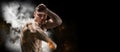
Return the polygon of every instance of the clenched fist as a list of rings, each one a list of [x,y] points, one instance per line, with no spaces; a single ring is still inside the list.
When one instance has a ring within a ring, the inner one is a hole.
[[[48,42],[49,47],[53,50],[55,50],[57,46],[54,42]]]
[[[39,11],[44,11],[48,8],[43,4],[39,4],[37,7],[38,11],[41,12]]]

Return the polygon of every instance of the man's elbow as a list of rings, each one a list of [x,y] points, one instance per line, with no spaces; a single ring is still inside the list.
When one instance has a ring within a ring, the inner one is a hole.
[[[57,23],[57,25],[61,25],[62,24],[62,20],[58,20]]]

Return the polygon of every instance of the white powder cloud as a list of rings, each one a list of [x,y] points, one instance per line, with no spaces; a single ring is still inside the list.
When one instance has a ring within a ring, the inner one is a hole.
[[[20,39],[16,39],[15,42],[16,43],[12,43],[15,41],[11,40],[18,36],[19,37],[20,37],[20,33],[21,29],[22,28],[25,23],[26,25],[26,21],[30,21],[29,20],[33,21],[33,20],[32,16],[33,18],[32,14],[33,16],[34,6],[33,5],[27,2],[25,3],[15,2],[11,2],[9,3],[3,3],[2,6],[2,10],[4,19],[7,23],[11,24],[10,31],[10,32],[9,36],[5,36],[7,37],[6,40],[6,45],[7,49],[11,50],[13,52],[21,52],[20,41]],[[43,41],[42,44],[43,52],[50,52],[50,50],[46,42]],[[47,34],[49,34],[48,32]]]

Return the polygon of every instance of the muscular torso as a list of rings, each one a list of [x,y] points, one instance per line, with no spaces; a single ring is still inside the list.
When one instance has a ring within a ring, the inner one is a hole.
[[[38,29],[36,25],[35,27],[33,24],[29,24],[26,30],[25,31],[24,33],[23,31],[22,42],[22,52],[41,52],[42,51],[41,46],[41,41],[46,39],[45,38],[45,37],[40,34],[37,30],[37,28],[39,31],[39,27]]]

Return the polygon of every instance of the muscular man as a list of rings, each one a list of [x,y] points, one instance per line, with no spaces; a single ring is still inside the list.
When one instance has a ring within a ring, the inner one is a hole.
[[[39,4],[36,8],[34,14],[34,22],[30,22],[26,24],[22,31],[21,42],[21,44],[22,52],[41,52],[41,42],[42,40],[47,42],[49,46],[52,50],[56,49],[56,44],[47,36],[45,32],[47,29],[51,29],[57,27],[55,26],[61,25],[62,21],[60,17],[56,14],[50,10],[43,4]]]

